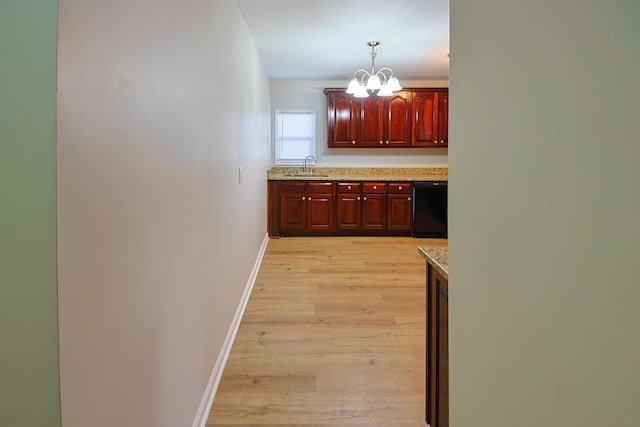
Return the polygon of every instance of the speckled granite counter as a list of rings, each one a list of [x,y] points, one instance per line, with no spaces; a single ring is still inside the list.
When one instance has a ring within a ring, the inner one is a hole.
[[[267,180],[336,180],[369,181],[444,181],[448,180],[448,168],[444,167],[425,167],[421,168],[417,167],[404,168],[400,167],[395,168],[349,167],[345,168],[327,167],[314,167],[308,168],[314,172],[310,175],[294,175],[299,167],[274,167],[267,171]]]
[[[428,263],[434,267],[444,278],[448,280],[448,247],[419,247],[418,250],[421,255],[426,259]]]

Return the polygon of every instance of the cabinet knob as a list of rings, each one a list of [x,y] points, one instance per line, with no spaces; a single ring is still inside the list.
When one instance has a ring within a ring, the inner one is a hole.
[[[357,198],[358,201],[362,199],[361,198],[359,195]]]
[[[411,201],[411,197],[408,197],[408,201]]]
[[[379,141],[379,145],[380,143],[382,146],[383,142],[384,141]]]
[[[374,185],[373,188],[375,190],[377,190],[377,186]]]
[[[305,201],[306,199],[306,197],[304,196],[302,196],[302,200]]]
[[[440,143],[442,144],[445,142],[442,140],[440,140]]]
[[[366,196],[362,198],[364,199],[362,200],[365,200],[366,202],[367,198]]]
[[[351,186],[349,184],[348,189],[349,190],[351,190]]]
[[[399,190],[402,190],[404,188],[401,186],[399,186]]]
[[[387,146],[389,143],[389,141],[386,141]]]
[[[352,144],[354,144],[355,146],[356,141],[354,140],[353,139]]]

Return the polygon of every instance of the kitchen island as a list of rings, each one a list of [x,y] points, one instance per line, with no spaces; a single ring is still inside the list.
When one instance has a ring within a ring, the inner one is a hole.
[[[448,427],[449,423],[448,354],[448,247],[419,247],[418,251],[426,260],[427,311],[426,364],[426,422],[432,427]]]

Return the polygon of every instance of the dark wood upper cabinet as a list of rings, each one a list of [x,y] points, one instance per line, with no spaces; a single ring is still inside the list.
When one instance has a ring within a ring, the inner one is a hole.
[[[382,99],[371,95],[369,98],[361,99],[355,99],[358,111],[357,118],[355,121],[356,129],[356,145],[363,147],[377,147],[383,136],[383,103]]]
[[[328,110],[328,137],[331,147],[348,147],[355,146],[356,142],[356,118],[358,113],[356,100],[352,96],[347,94],[342,91],[327,92],[328,105],[331,107]]]
[[[438,91],[438,132],[439,146],[448,146],[448,90],[446,91]]]
[[[448,143],[448,89],[409,89],[396,92],[391,97],[377,97],[374,93],[367,98],[359,99],[345,93],[343,89],[326,89],[328,114],[328,148],[348,147],[355,148],[418,147],[446,147]]]
[[[385,99],[383,116],[384,130],[384,142],[385,146],[394,147],[406,147],[410,146],[411,138],[411,124],[412,96],[410,92],[404,91],[394,93],[394,95]]]
[[[412,143],[413,147],[444,147],[448,146],[448,89],[422,89],[413,91]]]

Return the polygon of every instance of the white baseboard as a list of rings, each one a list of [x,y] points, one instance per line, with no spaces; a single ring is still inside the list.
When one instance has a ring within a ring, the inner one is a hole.
[[[215,364],[192,426],[195,427],[205,427],[213,402],[219,384],[242,318],[256,279],[261,263],[269,241],[269,237],[266,233],[255,263],[248,280],[241,300],[227,334],[221,351]]]

